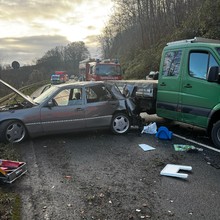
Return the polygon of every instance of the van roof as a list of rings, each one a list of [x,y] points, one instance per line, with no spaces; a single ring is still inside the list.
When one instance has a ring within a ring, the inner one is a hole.
[[[182,44],[186,45],[184,44],[199,43],[220,44],[220,40],[211,39],[198,37],[194,37],[193,39],[188,39],[176,41],[171,42],[167,43],[167,46],[184,45]]]

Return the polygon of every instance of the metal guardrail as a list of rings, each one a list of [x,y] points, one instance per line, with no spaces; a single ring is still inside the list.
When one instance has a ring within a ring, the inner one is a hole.
[[[40,86],[45,84],[49,82],[47,81],[39,81],[41,82],[34,83],[23,87],[18,89],[20,91],[24,93],[26,93],[32,88],[35,86]],[[1,98],[0,99],[0,103],[5,101],[13,97],[14,95],[14,93],[11,93]]]
[[[35,86],[42,86],[50,82],[47,80],[43,81],[41,81],[36,83],[30,84],[32,85],[25,86],[19,89],[18,90],[24,93],[28,92],[30,88],[34,87]]]

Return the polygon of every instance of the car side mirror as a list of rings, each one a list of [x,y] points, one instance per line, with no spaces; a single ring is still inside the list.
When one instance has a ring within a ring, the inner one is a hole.
[[[215,82],[220,83],[220,75],[219,77],[220,71],[220,67],[218,66],[213,66],[209,68],[207,75],[207,81],[210,82]]]
[[[55,106],[53,100],[49,100],[47,104],[46,103],[46,107],[52,108],[51,107]]]

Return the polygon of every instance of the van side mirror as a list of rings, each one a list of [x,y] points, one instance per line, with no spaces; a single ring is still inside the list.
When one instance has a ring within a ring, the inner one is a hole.
[[[220,74],[219,76],[220,72],[220,67],[218,66],[213,66],[209,68],[207,76],[207,81],[210,82],[215,82],[220,83]]]

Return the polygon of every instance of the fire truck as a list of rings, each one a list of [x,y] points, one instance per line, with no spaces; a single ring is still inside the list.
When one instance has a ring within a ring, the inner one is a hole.
[[[55,71],[51,76],[51,84],[55,84],[64,83],[69,80],[69,77],[66,71]]]
[[[94,81],[113,80],[121,80],[122,78],[122,74],[121,67],[118,61],[116,60],[104,59],[106,60],[92,59],[90,58],[79,62],[79,73],[82,80],[90,81]]]

